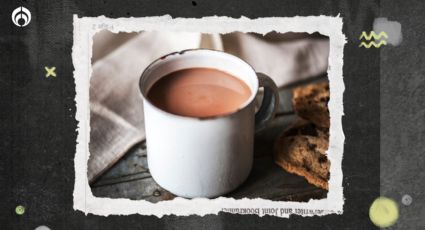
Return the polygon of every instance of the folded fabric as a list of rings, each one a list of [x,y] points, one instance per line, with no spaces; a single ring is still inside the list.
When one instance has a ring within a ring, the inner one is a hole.
[[[274,80],[277,86],[282,86],[322,74],[327,69],[329,52],[329,43],[327,39],[313,39],[305,36],[301,36],[294,40],[285,40],[283,35],[278,39],[266,39],[256,35],[237,32],[223,36],[223,47],[225,51],[233,54],[241,58],[250,64],[257,72],[261,72],[266,74]]]
[[[143,113],[142,102],[138,85],[139,79],[144,69],[153,61],[157,58],[174,51],[192,48],[198,48],[200,43],[200,34],[194,33],[178,33],[150,32],[148,33],[142,33],[129,41],[105,57],[94,63],[92,75],[90,81],[90,141],[89,145],[90,155],[88,163],[88,180],[92,181],[124,155],[124,154],[130,147],[144,139]]]

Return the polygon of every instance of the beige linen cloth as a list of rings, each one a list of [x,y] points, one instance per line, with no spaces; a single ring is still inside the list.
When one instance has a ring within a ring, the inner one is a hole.
[[[142,72],[150,63],[159,57],[172,52],[192,48],[208,48],[220,50],[236,55],[251,64],[257,72],[263,72],[272,78],[278,86],[282,86],[311,77],[320,75],[326,71],[328,63],[329,44],[327,39],[308,36],[304,34],[281,34],[273,33],[264,37],[256,34],[232,33],[224,35],[175,32],[142,32],[138,34],[114,34],[107,32],[103,32],[95,36],[94,41],[92,62],[93,70],[90,82],[90,126],[91,130],[89,147],[90,153],[88,164],[88,178],[91,183],[101,174],[115,163],[134,145],[144,140],[145,136],[142,102],[138,86],[138,82]]]

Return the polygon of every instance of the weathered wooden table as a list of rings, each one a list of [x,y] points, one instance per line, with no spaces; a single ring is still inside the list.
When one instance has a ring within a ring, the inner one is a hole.
[[[276,117],[267,128],[256,134],[254,148],[254,163],[252,171],[246,182],[236,190],[230,193],[225,195],[226,197],[241,198],[261,198],[273,200],[298,201],[307,201],[310,199],[320,199],[326,197],[327,191],[308,184],[306,180],[302,177],[288,173],[274,163],[272,159],[272,153],[275,138],[286,128],[298,118],[292,111],[291,104],[291,90],[287,88],[280,91],[281,102],[280,111]],[[141,199],[155,202],[173,199],[175,196],[162,188],[154,181],[149,172],[149,168],[147,162],[147,155],[145,143],[141,143],[133,148],[114,166],[91,185],[93,194],[98,197],[121,198],[127,198],[135,200]]]

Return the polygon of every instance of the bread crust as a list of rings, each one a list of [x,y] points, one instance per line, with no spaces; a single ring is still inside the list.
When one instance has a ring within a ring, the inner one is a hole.
[[[321,127],[330,128],[330,117],[328,107],[327,105],[330,99],[329,84],[328,82],[322,82],[313,84],[296,88],[293,91],[293,97],[292,101],[295,112],[301,117],[312,122],[317,126]]]
[[[277,164],[288,172],[296,174],[305,177],[308,182],[318,187],[328,190],[328,184],[330,163],[326,153],[329,143],[329,134],[327,129],[319,127],[312,123],[304,120],[300,120],[283,132],[276,140],[274,148],[274,159]]]

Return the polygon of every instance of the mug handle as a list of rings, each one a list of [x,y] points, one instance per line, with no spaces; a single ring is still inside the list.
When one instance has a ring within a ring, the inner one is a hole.
[[[278,89],[276,85],[272,79],[266,75],[262,73],[256,72],[259,83],[259,87],[264,87],[264,96],[261,105],[259,109],[255,115],[255,130],[258,131],[266,127],[269,122],[275,115],[277,111],[279,103],[279,96]]]

